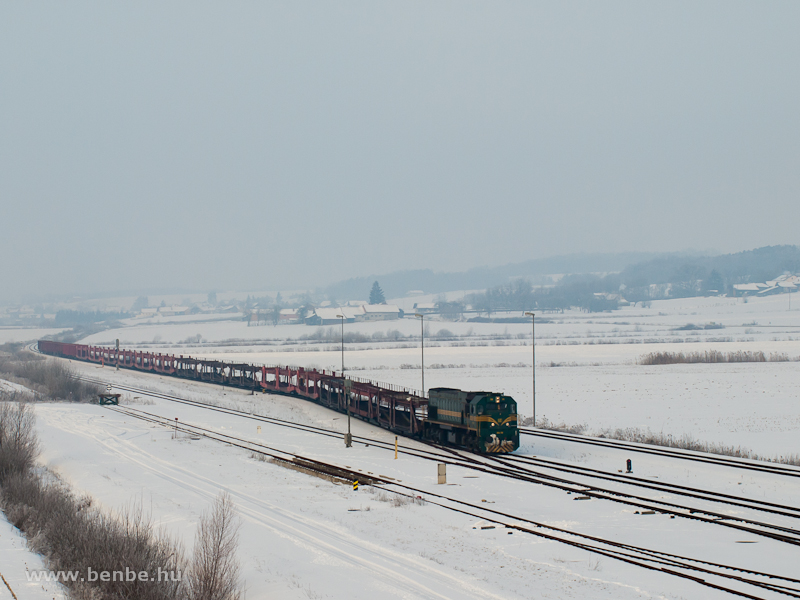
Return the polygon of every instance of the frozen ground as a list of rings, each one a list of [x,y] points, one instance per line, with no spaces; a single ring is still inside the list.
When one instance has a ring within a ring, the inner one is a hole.
[[[28,550],[26,541],[22,534],[0,514],[0,573],[5,581],[0,580],[0,598],[11,598],[11,590],[19,600],[63,600],[65,596],[61,585],[54,582],[30,580],[28,573],[43,571],[44,566],[40,556]]]
[[[96,406],[45,404],[37,406],[44,461],[78,489],[91,493],[104,506],[115,510],[136,501],[149,508],[157,521],[191,546],[197,518],[222,488],[232,493],[244,520],[240,549],[249,598],[466,598],[716,598],[725,595],[689,582],[518,532],[480,529],[482,521],[428,504],[395,505],[364,487],[359,491],[251,458],[249,452],[205,439],[192,440],[159,427]],[[495,509],[575,531],[665,551],[786,575],[794,574],[800,554],[794,547],[713,525],[659,515],[637,515],[632,508],[606,501],[576,502],[562,491],[451,467],[447,486],[435,485],[435,463],[402,456],[396,462],[389,451],[357,444],[348,451],[339,440],[260,423],[263,433],[257,434],[255,421],[155,399],[136,408],[347,467],[390,477],[418,488],[479,504],[487,499]],[[111,381],[228,405],[302,423],[344,431],[344,417],[299,399],[262,395],[136,373],[80,365],[81,370]],[[734,470],[691,466],[667,459],[636,457],[636,475],[750,497],[797,505],[800,500],[800,484],[762,475],[750,476]],[[524,446],[519,452],[615,471],[624,464],[625,455],[613,450],[582,451],[551,441]],[[354,434],[392,441],[389,433],[354,420]]]

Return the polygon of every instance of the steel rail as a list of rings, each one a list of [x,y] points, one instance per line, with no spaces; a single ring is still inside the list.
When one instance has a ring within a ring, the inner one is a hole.
[[[611,548],[603,548],[583,542],[578,542],[497,519],[450,506],[424,498],[425,501],[446,509],[554,541],[570,545],[641,567],[690,580],[711,588],[754,600],[765,600],[761,597],[719,585],[691,575],[672,570],[678,568],[731,580],[792,597],[800,598],[800,590],[783,585],[754,580],[730,573],[710,570],[696,565],[704,565],[726,571],[732,571],[800,585],[799,579],[685,557],[612,541],[559,528],[420,489],[378,476],[368,476],[374,486],[398,493],[390,487],[397,487],[411,492],[423,494],[479,511],[488,513],[581,539],[589,540]],[[316,465],[322,474],[330,470],[350,474],[353,479],[364,478],[364,474],[348,468],[343,468],[234,436],[223,434],[185,423],[177,425],[166,417],[138,415],[127,407],[107,406],[105,408],[134,418],[191,434],[199,434],[209,439],[284,460],[288,457],[299,460],[302,466]],[[680,561],[687,561],[694,564],[687,564]]]
[[[427,454],[404,445],[403,453],[429,460],[436,460],[448,464],[480,471],[489,474],[498,475],[556,488],[569,493],[577,493],[598,499],[608,500],[645,510],[654,510],[675,516],[736,529],[790,544],[800,545],[800,531],[756,520],[732,516],[712,511],[644,497],[592,486],[589,490],[587,484],[556,477],[545,473],[506,465],[494,466],[477,459],[476,455],[464,456],[460,451],[426,442],[422,442],[445,453]],[[195,406],[214,411],[247,418],[335,438],[341,437],[342,433],[314,426],[299,424],[228,408],[220,407],[159,392],[153,392],[135,387],[116,385],[118,389],[139,393],[183,404]],[[354,435],[354,441],[390,450],[395,447],[390,443]],[[699,499],[727,504],[734,504],[726,499],[699,498]],[[673,494],[688,496],[692,494],[659,489]],[[138,409],[132,409],[156,417],[160,416]],[[488,460],[501,461],[498,457],[488,456]],[[743,506],[755,510],[760,509],[752,506]],[[780,532],[764,531],[762,529]]]
[[[636,508],[654,511],[701,522],[724,526],[785,543],[800,546],[800,531],[754,520],[730,516],[705,510],[647,498],[599,488],[586,489],[587,485],[535,472],[521,472],[517,470],[489,465],[471,457],[465,457],[454,450],[446,447],[437,448],[451,455],[444,459],[440,453],[432,457],[427,453],[406,448],[404,453],[428,460],[434,460],[458,467],[466,468],[492,475],[496,475],[546,486],[603,500],[608,500]],[[360,443],[393,450],[390,444],[367,438],[361,438]],[[125,406],[126,410],[158,419],[166,418],[140,409]],[[198,430],[211,431],[194,425]],[[342,435],[325,434],[337,438]],[[776,533],[764,530],[774,530],[783,533]],[[247,412],[239,416],[249,417]]]
[[[520,433],[526,435],[584,444],[607,447],[615,449],[662,456],[737,468],[793,477],[800,477],[800,468],[764,462],[743,462],[749,459],[737,459],[703,453],[691,453],[692,451],[664,447],[644,445],[608,438],[599,438],[553,431],[520,427]]]
[[[697,498],[771,513],[789,517],[800,518],[800,508],[796,507],[747,498],[665,482],[659,482],[636,477],[629,477],[611,472],[534,457],[510,454],[500,457],[490,457],[505,464],[513,462],[522,462],[531,463],[540,467],[624,484]]]

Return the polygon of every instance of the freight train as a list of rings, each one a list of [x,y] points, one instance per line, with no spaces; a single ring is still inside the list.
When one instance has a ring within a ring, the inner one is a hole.
[[[198,381],[304,398],[340,412],[348,412],[365,421],[403,435],[472,449],[477,452],[496,453],[511,453],[519,447],[519,434],[516,403],[511,397],[498,393],[465,391],[447,388],[432,388],[427,398],[408,388],[375,382],[338,373],[300,367],[260,366],[149,352],[40,340],[37,345],[40,352],[54,356]]]

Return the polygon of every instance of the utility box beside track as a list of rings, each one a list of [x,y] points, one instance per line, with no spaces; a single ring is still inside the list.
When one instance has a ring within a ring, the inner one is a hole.
[[[118,405],[119,403],[120,394],[115,394],[106,393],[102,394],[99,394],[99,406],[114,405]]]

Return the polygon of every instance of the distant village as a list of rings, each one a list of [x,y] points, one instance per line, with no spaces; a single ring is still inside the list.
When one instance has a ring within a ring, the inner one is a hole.
[[[267,297],[256,300],[217,302],[215,293],[209,294],[206,302],[167,305],[163,300],[160,306],[149,306],[146,298],[141,297],[129,307],[105,305],[101,308],[62,309],[57,305],[25,305],[0,307],[0,326],[28,325],[33,326],[71,327],[130,319],[145,321],[155,319],[197,315],[229,315],[233,319],[243,319],[251,326],[280,325],[304,325],[314,326],[373,321],[389,321],[403,318],[407,314],[398,305],[386,303],[378,287],[378,297],[373,296],[371,301],[349,301],[339,304],[327,300],[314,303],[306,297],[282,301],[279,293],[275,299]],[[800,275],[785,274],[763,283],[744,283],[731,285],[726,293],[711,289],[697,295],[726,295],[735,297],[764,296],[793,292],[800,288]],[[479,313],[491,313],[478,304],[472,305],[467,301],[449,302],[445,301],[413,303],[413,314],[440,315],[449,320],[461,320],[467,313],[472,313],[472,320],[480,320]],[[633,304],[624,297],[625,290],[621,289],[619,293],[595,293],[594,297],[603,302],[606,310]],[[651,286],[652,297],[670,297],[669,284]],[[421,290],[413,293],[422,295]]]

